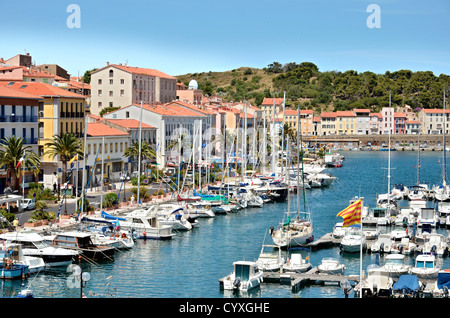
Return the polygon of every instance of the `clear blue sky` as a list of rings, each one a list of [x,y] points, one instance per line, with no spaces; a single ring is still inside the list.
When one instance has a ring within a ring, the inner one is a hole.
[[[223,71],[245,66],[261,68],[275,61],[282,63],[307,61],[315,63],[321,71],[335,70],[344,71],[351,69],[361,72],[370,71],[381,73],[403,69],[418,71],[430,70],[436,75],[450,73],[450,0],[276,0],[230,0],[226,1],[208,0],[130,0],[126,1],[104,0],[23,0],[19,2],[9,1],[1,3],[2,17],[0,21],[2,36],[0,47],[0,57],[7,59],[19,53],[29,52],[37,64],[57,63],[75,76],[89,69],[103,67],[107,63],[125,63],[134,66],[158,69],[172,75],[208,71]],[[69,29],[65,22],[70,14],[65,11],[72,2],[81,8],[81,29]],[[369,4],[377,4],[381,10],[381,28],[368,28],[366,21],[371,13],[366,11]]]

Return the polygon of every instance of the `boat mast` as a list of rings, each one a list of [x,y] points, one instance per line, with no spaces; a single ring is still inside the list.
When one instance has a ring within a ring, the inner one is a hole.
[[[262,174],[265,175],[266,171],[266,153],[267,149],[266,144],[266,108],[264,109],[263,126],[263,140],[262,159]]]
[[[389,209],[390,199],[390,177],[391,179],[390,170],[390,164],[391,140],[391,132],[392,126],[391,128],[392,123],[391,118],[392,120],[393,113],[391,113],[392,108],[391,107],[391,92],[389,95],[389,106],[390,110],[389,114],[390,114],[389,118],[388,133],[388,177],[387,175],[388,181],[388,190],[387,194],[388,206]]]
[[[445,188],[446,184],[446,142],[445,137],[446,129],[445,131],[446,125],[446,116],[445,109],[446,111],[445,94],[445,90],[444,88],[443,95],[443,118],[444,116],[443,125],[443,185]]]
[[[284,92],[283,103],[282,125],[282,136],[281,155],[281,175],[284,179],[286,170],[283,164],[284,158],[284,136],[285,130],[284,132],[285,118],[285,108],[286,96],[286,92]],[[286,162],[287,164],[287,159]]]
[[[141,153],[142,133],[142,119],[143,105],[143,101],[141,100],[140,116],[139,133],[139,147],[138,166],[138,179],[137,184],[138,182],[137,192],[137,196],[136,201],[137,199],[137,204],[140,205],[140,185],[141,165]],[[103,169],[103,165],[102,163],[102,167]]]
[[[417,173],[417,186],[419,186],[420,182],[420,132],[419,130],[418,137],[418,163],[417,170],[418,168]]]
[[[272,139],[272,147],[271,151],[272,155],[272,173],[275,174],[276,169],[275,150],[275,112],[276,108],[275,103],[275,99],[273,102],[272,125],[271,131]]]

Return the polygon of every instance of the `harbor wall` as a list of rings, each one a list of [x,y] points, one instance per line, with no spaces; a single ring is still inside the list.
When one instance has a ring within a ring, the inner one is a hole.
[[[366,148],[371,147],[372,149],[387,148],[389,141],[389,135],[331,135],[327,136],[307,136],[303,137],[303,141],[311,146],[317,145],[320,146],[325,146],[333,144],[338,148]],[[417,150],[419,138],[418,134],[412,134],[408,135],[391,135],[390,137],[391,147],[396,148],[399,150]],[[443,135],[420,135],[420,146],[423,151],[430,150],[428,151],[441,150],[442,152],[443,139]],[[446,147],[449,147],[450,143],[450,135],[445,135]]]

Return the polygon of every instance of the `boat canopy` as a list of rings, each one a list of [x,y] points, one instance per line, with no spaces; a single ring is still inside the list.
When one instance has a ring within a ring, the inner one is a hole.
[[[102,210],[101,216],[106,219],[120,220],[124,221],[127,219],[123,218],[117,217],[107,213],[103,211]]]
[[[439,289],[442,289],[444,285],[445,286],[449,289],[450,289],[450,271],[446,270],[438,272],[438,276],[437,285]]]
[[[420,287],[419,281],[417,276],[413,275],[401,275],[396,283],[394,283],[393,288],[394,290],[401,291],[405,288],[405,291],[409,293],[418,291]]]

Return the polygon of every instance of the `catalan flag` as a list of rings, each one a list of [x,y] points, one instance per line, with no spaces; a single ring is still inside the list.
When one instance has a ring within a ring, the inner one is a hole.
[[[344,218],[343,227],[347,227],[354,224],[358,224],[361,223],[361,215],[362,199],[359,199],[351,204],[346,208],[337,214],[337,216]]]

